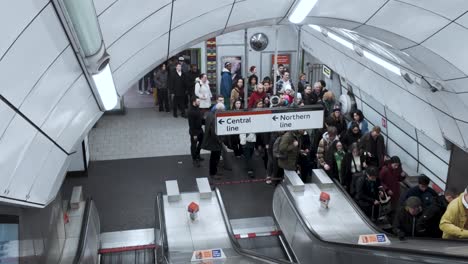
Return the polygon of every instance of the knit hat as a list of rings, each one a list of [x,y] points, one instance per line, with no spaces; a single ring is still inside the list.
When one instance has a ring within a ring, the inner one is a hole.
[[[420,198],[419,198],[415,196],[413,196],[409,197],[406,201],[406,203],[405,203],[407,207],[412,208],[416,208],[420,206],[421,206],[422,202],[421,202]]]
[[[225,62],[224,67],[226,67],[232,64],[229,62]]]
[[[341,109],[339,105],[335,105],[333,108],[333,112],[337,111],[341,112]]]
[[[400,158],[397,156],[392,156],[390,159],[390,163],[393,163],[391,164],[396,163],[401,164]]]

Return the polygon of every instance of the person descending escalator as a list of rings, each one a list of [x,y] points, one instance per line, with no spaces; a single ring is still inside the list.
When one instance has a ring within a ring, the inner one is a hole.
[[[370,166],[365,170],[365,174],[356,180],[356,188],[355,199],[357,203],[366,215],[371,219],[375,219],[378,217],[377,213],[380,205],[379,194],[380,181],[378,177],[379,170],[374,166]]]
[[[398,236],[400,240],[404,239],[406,237],[419,237],[424,236],[424,230],[421,230],[419,226],[418,227],[418,222],[421,217],[422,209],[422,203],[420,199],[416,196],[412,196],[407,199],[405,203],[404,207],[401,207],[395,218],[393,225],[393,233]]]
[[[468,185],[464,192],[452,201],[448,206],[446,211],[442,217],[439,227],[443,232],[442,239],[468,239]]]
[[[202,159],[200,155],[201,145],[204,135],[202,127],[203,123],[203,115],[199,108],[200,100],[196,96],[192,96],[191,101],[191,107],[189,108],[188,115],[189,130],[191,146],[190,148],[193,164],[196,168],[200,167],[200,162]]]
[[[419,224],[420,229],[424,232],[427,237],[438,238],[442,238],[442,232],[439,227],[440,221],[446,210],[448,206],[457,196],[455,190],[446,190],[444,194],[434,198],[434,200],[429,207],[423,210],[422,215],[420,219]]]
[[[215,112],[208,112],[205,120],[205,131],[202,146],[202,148],[211,152],[210,156],[209,165],[209,174],[210,178],[217,179],[218,181],[221,177],[218,172],[218,164],[220,160],[222,149],[223,151],[223,145],[221,140],[216,133],[216,120],[215,113],[217,112],[224,111],[225,107],[223,103],[217,103]]]
[[[367,158],[366,159],[367,164],[370,166],[372,165],[380,168],[384,165],[385,155],[386,155],[385,140],[381,133],[381,128],[378,126],[374,126],[371,131],[363,135],[359,142],[359,145],[364,154]]]

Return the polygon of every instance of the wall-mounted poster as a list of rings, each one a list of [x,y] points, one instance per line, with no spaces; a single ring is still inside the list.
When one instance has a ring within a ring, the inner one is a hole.
[[[278,65],[282,64],[286,70],[287,69],[290,73],[291,69],[291,55],[289,54],[278,54]],[[275,54],[271,55],[271,73],[270,75],[272,79],[274,75],[275,61]],[[279,75],[277,74],[276,74],[277,76]]]
[[[231,68],[231,72],[233,81],[234,84],[237,79],[242,78],[242,57],[240,56],[225,56],[221,58],[221,67],[224,68],[224,64],[227,62],[230,62],[232,66]],[[219,76],[221,74],[220,72]]]

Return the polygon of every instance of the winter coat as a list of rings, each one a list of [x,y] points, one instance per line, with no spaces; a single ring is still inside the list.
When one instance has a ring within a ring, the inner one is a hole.
[[[216,122],[215,113],[211,112],[208,112],[205,121],[205,133],[203,139],[202,145],[201,148],[206,150],[213,151],[221,151],[222,149],[222,143],[220,139],[216,134],[215,132]]]
[[[348,187],[349,188],[351,187],[352,179],[353,176],[352,169],[355,165],[353,159],[353,154],[349,152],[346,154],[342,163],[342,178],[343,182],[341,182],[341,184]],[[359,156],[361,166],[360,171],[354,172],[357,173],[362,172],[364,169],[363,165],[365,161],[365,157],[362,155]],[[360,170],[356,166],[355,170]]]
[[[322,167],[324,167],[326,163],[327,164],[331,167],[333,163],[333,155],[336,150],[335,145],[339,140],[337,136],[332,140],[328,137],[328,132],[325,132],[322,137],[322,138],[319,143],[317,150],[317,156],[318,164]]]
[[[354,125],[349,128],[340,139],[340,140],[343,144],[343,146],[347,149],[354,143],[358,143],[362,136],[361,132],[360,132],[356,134],[352,132],[353,127],[358,125],[355,122]]]
[[[368,125],[368,123],[365,119],[363,120],[362,121],[358,123],[355,121],[351,122],[348,124],[348,128],[351,128],[351,126],[353,123],[357,123],[360,129],[362,134],[367,134],[365,133],[369,132]]]
[[[443,232],[442,238],[447,239],[468,239],[468,230],[466,227],[467,223],[468,211],[463,204],[462,199],[464,199],[464,192],[460,196],[455,199],[448,205],[447,209],[441,219],[439,227]]]
[[[221,75],[221,83],[220,90],[221,94],[225,97],[229,97],[231,95],[232,83],[232,75],[230,71],[228,69],[224,68]]]
[[[396,208],[396,204],[399,202],[400,196],[400,182],[404,180],[406,178],[402,176],[401,175],[403,171],[400,165],[397,169],[393,169],[390,164],[388,164],[381,169],[379,175],[382,186],[387,190],[391,190],[393,193],[392,197],[391,195],[391,201],[393,205],[394,203],[394,208]]]
[[[198,70],[195,72],[194,72],[191,70],[186,73],[187,77],[187,81],[188,93],[189,95],[193,95],[195,94],[194,91],[196,83],[196,81],[199,77],[200,75],[200,71]]]
[[[176,96],[182,96],[186,95],[187,91],[186,82],[186,77],[185,73],[182,72],[180,76],[177,72],[174,72],[171,76],[169,86],[169,90]]]
[[[167,89],[168,87],[168,74],[167,70],[161,70],[157,71],[154,80],[155,78],[155,85],[157,89]]]
[[[337,131],[338,135],[342,136],[347,130],[347,126],[346,121],[342,115],[338,118],[335,117],[333,112],[325,121],[328,126],[333,126],[337,128]]]
[[[318,97],[317,95],[313,93],[309,94],[305,93],[302,93],[302,98],[304,105],[312,105],[317,103],[318,101]]]
[[[291,170],[295,171],[297,167],[297,161],[301,146],[300,141],[300,135],[295,132],[290,131],[285,133],[282,137],[280,142],[279,149],[280,152],[285,154],[286,158],[282,159],[278,159],[278,166],[286,170]],[[299,144],[295,147],[293,143],[296,139]]]
[[[284,92],[284,91],[286,87],[285,88],[285,83],[283,79],[281,79],[276,83],[277,87],[277,92],[285,93]],[[289,80],[290,85],[293,91],[295,90],[294,85],[292,81],[293,80]]]
[[[422,202],[422,204],[423,208],[426,208],[430,206],[433,202],[435,197],[439,196],[438,195],[431,187],[428,187],[425,191],[421,191],[419,187],[420,186],[415,186],[411,188],[410,188],[405,195],[401,201],[402,205],[409,197],[414,196],[418,197]]]
[[[302,94],[303,93],[305,88],[308,83],[307,81],[299,81],[298,84],[298,92]]]
[[[421,213],[415,216],[410,214],[405,207],[401,207],[398,212],[394,220],[393,225],[393,232],[399,237],[403,237],[407,236],[414,237],[419,237],[424,236],[423,231],[418,224],[419,220],[421,217]]]
[[[447,208],[448,204],[447,200],[446,200],[444,195],[439,195],[429,207],[424,210],[421,217],[418,222],[418,226],[419,230],[425,234],[423,235],[427,237],[438,238],[442,238],[442,232],[439,227],[440,222],[443,215]]]
[[[234,105],[235,101],[239,99],[239,100],[243,102],[244,100],[244,91],[240,90],[240,88],[236,87],[233,89],[232,89],[230,97],[230,104],[234,109]]]
[[[370,165],[374,165],[380,167],[384,166],[384,158],[386,153],[385,142],[385,141],[382,135],[379,135],[375,141],[371,136],[371,132],[367,132],[369,133],[364,134],[361,139],[359,143],[360,149],[364,152],[366,152],[371,153],[376,164],[367,164]],[[372,153],[373,145],[374,144],[376,144],[376,153]]]
[[[195,87],[195,94],[200,100],[200,108],[205,109],[210,108],[211,104],[211,98],[212,96],[211,91],[208,80],[204,83],[202,83],[197,77]]]
[[[358,179],[357,179],[356,183],[355,198],[358,204],[363,207],[373,205],[375,201],[379,199],[379,190],[380,182],[378,178],[374,181],[369,180],[368,177],[363,175]]]
[[[202,124],[203,126],[203,115],[200,110],[199,107],[191,106],[189,109],[188,113],[189,133],[192,136],[197,136],[203,133]]]
[[[255,108],[258,101],[263,101],[263,98],[267,96],[266,95],[265,92],[260,93],[258,92],[253,92],[249,99],[248,106],[248,108]]]

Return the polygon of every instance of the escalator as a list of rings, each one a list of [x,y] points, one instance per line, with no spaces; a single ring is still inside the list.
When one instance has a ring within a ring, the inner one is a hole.
[[[399,264],[420,263],[468,263],[468,243],[461,241],[448,241],[420,239],[410,239],[402,241],[388,234],[390,245],[359,245],[358,240],[360,235],[375,234],[382,233],[364,217],[353,201],[334,184],[306,184],[304,193],[294,192],[292,187],[284,183],[275,190],[273,201],[273,208],[274,214],[282,231],[299,263],[309,263],[313,261],[319,263],[395,263]],[[321,208],[319,198],[322,191],[328,192],[332,197],[329,209]]]

